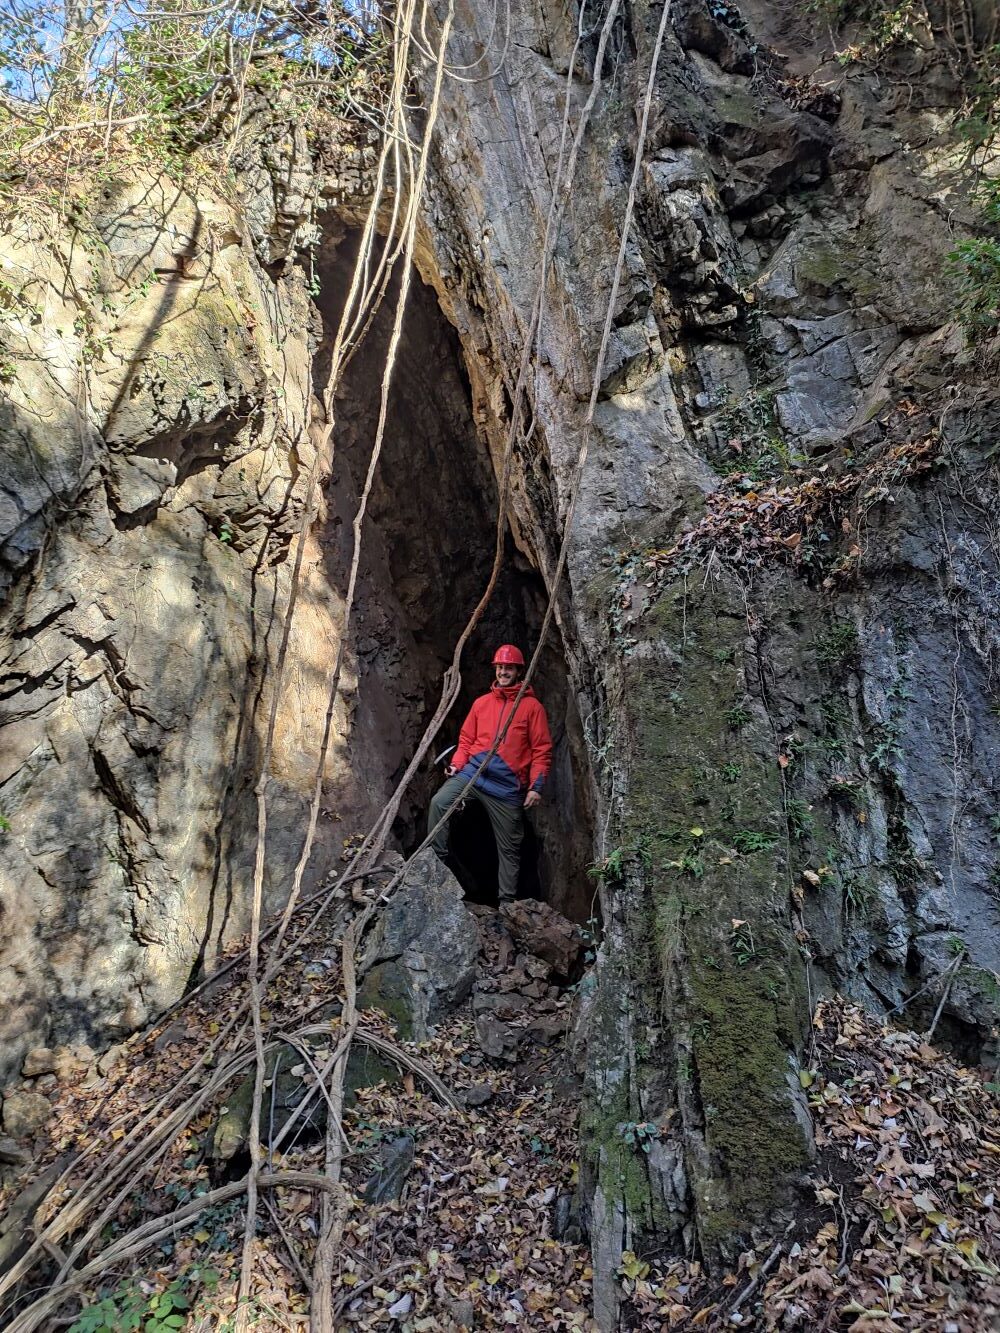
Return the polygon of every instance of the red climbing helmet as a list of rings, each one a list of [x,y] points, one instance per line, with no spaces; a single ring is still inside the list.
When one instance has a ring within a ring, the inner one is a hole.
[[[505,644],[497,648],[492,661],[492,665],[503,664],[525,666],[525,660],[521,652],[515,645]]]

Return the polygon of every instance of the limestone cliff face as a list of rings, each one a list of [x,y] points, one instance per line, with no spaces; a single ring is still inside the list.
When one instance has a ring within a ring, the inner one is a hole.
[[[945,35],[935,25],[875,70],[834,60],[834,37],[790,4],[719,5],[675,3],[659,66],[636,211],[562,595],[561,638],[586,718],[599,803],[595,855],[603,862],[604,943],[580,1028],[590,1046],[583,1146],[602,1318],[614,1320],[611,1274],[623,1245],[696,1244],[711,1258],[774,1222],[811,1150],[803,1090],[810,1002],[832,986],[889,1010],[944,974],[951,978],[938,1025],[973,1059],[994,1057],[1000,960],[992,806],[1000,739],[993,699],[997,581],[996,383],[955,326],[947,253],[972,220],[955,121],[962,88]],[[511,387],[534,296],[566,96],[574,122],[588,93],[602,11],[587,15],[579,75],[566,83],[575,17],[515,4],[496,77],[448,82],[428,223],[428,271],[461,335],[472,381],[495,410],[497,382]],[[515,533],[538,568],[550,572],[577,457],[660,9],[629,5],[612,26],[609,62],[555,248],[529,398],[530,436],[516,440]],[[490,6],[457,5],[455,65],[491,67]],[[724,474],[735,472],[710,524],[684,538]],[[630,1121],[657,1125],[645,1151],[625,1145]],[[944,985],[908,1012],[930,1018]],[[813,500],[835,478],[849,499]]]
[[[10,372],[3,410],[0,573],[3,595],[1,806],[10,829],[3,836],[0,1067],[9,1075],[27,1046],[46,1039],[106,1039],[139,1025],[179,993],[193,967],[245,920],[245,880],[252,853],[248,803],[259,732],[251,711],[273,649],[274,621],[287,591],[286,552],[301,504],[299,476],[311,457],[308,424],[310,317],[301,279],[272,279],[262,265],[280,255],[283,227],[269,191],[257,222],[208,190],[186,190],[156,176],[93,190],[69,225],[30,207],[8,227],[3,245],[3,343]],[[295,629],[291,688],[301,705],[283,710],[275,791],[278,814],[272,870],[295,857],[300,793],[307,789],[321,722],[317,710],[336,599],[328,587],[311,579]]]
[[[805,1105],[811,1004],[828,989],[929,1019],[970,1058],[994,1058],[1000,960],[994,805],[1000,750],[994,690],[998,588],[995,377],[955,324],[946,252],[975,221],[954,123],[962,89],[945,38],[934,30],[872,70],[834,59],[834,40],[793,4],[674,2],[658,68],[636,206],[552,641],[537,682],[557,727],[557,768],[539,829],[541,890],[582,921],[590,914],[586,860],[600,866],[601,953],[580,1001],[586,1060],[582,1184],[595,1250],[599,1318],[615,1324],[614,1270],[623,1247],[696,1246],[711,1260],[776,1227],[812,1151]],[[0,808],[3,814],[0,1081],[39,1040],[102,1039],[143,1022],[245,921],[259,748],[302,488],[318,430],[316,392],[351,253],[350,217],[296,136],[243,171],[233,200],[149,180],[94,193],[61,231],[26,213],[5,238],[0,335],[8,372],[0,500],[4,592]],[[492,5],[460,0],[446,81],[384,465],[377,485],[314,875],[384,798],[430,709],[435,681],[484,582],[518,364],[531,320],[567,98],[571,133],[591,91],[602,10],[583,14],[514,2],[497,29]],[[555,243],[526,405],[514,439],[507,569],[470,661],[495,637],[533,639],[540,621],[576,468],[636,145],[637,114],[662,10],[631,3],[611,21],[606,65]],[[341,614],[350,518],[363,471],[386,327],[378,324],[344,387],[291,641],[289,687],[280,704],[268,860],[270,904],[279,902],[299,847]],[[412,844],[432,778],[423,776],[396,832]]]

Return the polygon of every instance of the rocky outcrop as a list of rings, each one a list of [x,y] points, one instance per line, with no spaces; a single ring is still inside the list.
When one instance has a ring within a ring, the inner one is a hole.
[[[378,917],[362,958],[358,1002],[361,1007],[377,1007],[395,1019],[400,1033],[406,1040],[426,1041],[433,1025],[468,997],[474,982],[481,937],[475,917],[464,904],[461,886],[432,850],[426,849],[410,861],[400,886]]]
[[[302,473],[310,465],[310,318],[302,280],[294,272],[275,280],[261,266],[263,231],[223,199],[152,176],[104,185],[79,201],[70,222],[28,212],[2,240],[6,308],[1,333],[10,374],[3,406],[0,538],[2,609],[0,806],[4,816],[0,901],[4,941],[0,954],[0,1079],[39,1041],[104,1040],[133,1029],[179,994],[190,974],[245,922],[253,824],[250,800],[260,737],[254,696],[268,697],[267,666],[273,660],[275,620],[288,594],[286,554],[302,503]],[[268,889],[273,904],[302,838],[296,817],[312,779],[323,671],[338,604],[310,561],[292,639],[291,688],[298,701],[279,715]]]
[[[116,1041],[174,1000],[246,926],[257,822],[255,792],[307,475],[325,424],[321,399],[331,330],[337,323],[355,233],[327,212],[321,233],[311,218],[326,196],[364,189],[363,171],[321,176],[300,135],[270,135],[246,157],[236,198],[222,199],[204,181],[182,189],[166,176],[104,183],[76,199],[68,217],[27,209],[3,237],[2,343],[7,390],[0,432],[0,920],[0,985],[8,999],[0,1016],[0,1086],[33,1046]],[[431,712],[455,638],[488,581],[497,488],[476,422],[456,338],[429,289],[416,283],[397,366],[382,467],[370,504],[358,592],[323,783],[322,812],[306,888],[322,879],[352,834],[368,826],[390,792]],[[387,304],[340,390],[335,442],[319,461],[320,505],[307,541],[276,722],[265,855],[265,910],[283,903],[304,836],[303,813],[313,785],[332,664],[341,637],[353,515],[367,464],[391,309]],[[585,898],[590,854],[580,724],[558,652],[546,654],[540,674],[557,742],[542,871],[566,901]],[[541,613],[538,575],[512,557],[469,654],[478,667],[491,640],[531,640]],[[435,776],[422,773],[400,813],[398,831],[406,846],[416,841]],[[456,710],[465,709],[483,682],[473,674]]]

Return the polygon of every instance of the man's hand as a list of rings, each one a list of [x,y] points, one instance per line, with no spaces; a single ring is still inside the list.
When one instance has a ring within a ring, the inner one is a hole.
[[[524,800],[524,809],[530,809],[540,804],[542,798],[541,793],[536,790],[529,790]]]
[[[454,765],[449,764],[445,768],[445,772],[446,776],[450,777],[455,775],[457,771]]]

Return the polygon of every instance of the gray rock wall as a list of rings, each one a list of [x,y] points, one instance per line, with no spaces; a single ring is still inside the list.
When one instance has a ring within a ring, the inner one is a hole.
[[[256,833],[256,785],[308,468],[323,427],[319,400],[356,234],[322,205],[330,181],[290,143],[259,146],[232,201],[153,177],[84,194],[71,217],[28,214],[12,223],[3,242],[9,283],[0,336],[9,373],[0,440],[3,532],[0,548],[0,907],[4,942],[0,949],[0,1085],[19,1070],[25,1050],[48,1043],[104,1045],[143,1024],[174,1000],[247,927]],[[457,635],[485,589],[492,562],[497,488],[456,339],[430,289],[415,281],[395,373],[384,452],[366,523],[359,587],[323,787],[319,832],[306,890],[337,863],[345,841],[368,827],[401,774],[436,703]],[[319,462],[318,514],[307,541],[271,763],[264,909],[282,905],[302,843],[351,563],[352,524],[372,441],[394,290],[341,388],[334,439]],[[544,656],[539,685],[550,712],[557,749],[536,870],[556,902],[580,918],[589,913],[591,852],[581,724],[556,648]],[[467,685],[440,744],[455,740],[463,712],[490,680],[489,658],[497,641],[534,642],[542,610],[539,575],[511,550],[493,602],[467,651]],[[402,809],[394,836],[406,848],[423,837],[428,797],[441,776],[427,763]]]
[[[713,1258],[774,1227],[811,1149],[797,1070],[807,1057],[807,1013],[817,994],[834,985],[885,1011],[930,985],[908,1014],[928,1022],[952,964],[941,1024],[972,1059],[995,1055],[999,926],[990,806],[1000,734],[992,706],[996,396],[994,375],[951,320],[956,300],[946,254],[975,220],[956,122],[963,93],[954,53],[938,30],[871,67],[834,58],[835,35],[788,5],[675,3],[656,82],[637,207],[573,535],[559,625],[601,789],[595,856],[604,861],[604,943],[580,1028],[591,1044],[583,1145],[602,1320],[614,1321],[613,1269],[623,1245],[691,1244]],[[590,90],[601,11],[587,11],[575,77],[565,80],[577,16],[514,4],[501,69],[493,79],[446,82],[424,265],[461,337],[473,385],[480,386],[496,458],[508,424],[489,386],[512,382],[534,298],[565,99],[576,118]],[[534,430],[515,444],[514,532],[537,566],[550,572],[574,472],[659,10],[631,4],[614,24],[607,70],[555,247],[525,418]],[[648,564],[702,517],[704,497],[731,475],[714,513],[773,488],[797,488],[771,509],[823,492],[829,479],[862,478],[848,500],[824,501],[765,550],[755,519],[742,531],[725,517],[681,558]],[[491,67],[491,5],[458,4],[453,61]],[[662,1127],[650,1154],[626,1147],[622,1127],[644,1120]],[[911,470],[909,449],[928,446]]]

